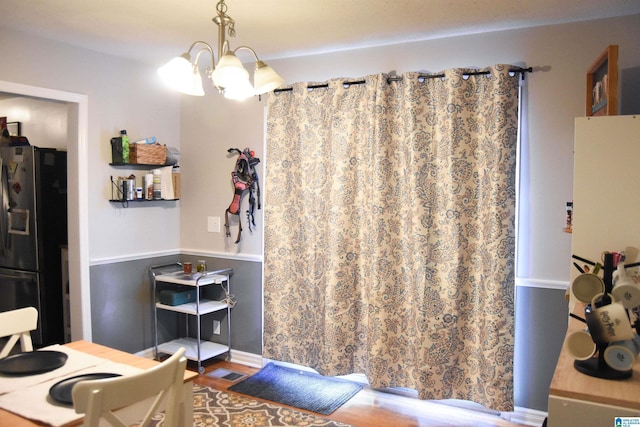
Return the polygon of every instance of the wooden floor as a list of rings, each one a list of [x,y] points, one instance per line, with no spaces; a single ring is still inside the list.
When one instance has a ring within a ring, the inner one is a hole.
[[[437,427],[451,426],[462,427],[514,427],[522,425],[509,422],[495,415],[430,401],[424,401],[394,394],[381,392],[366,387],[335,412],[330,415],[322,417],[359,427],[402,426]],[[206,365],[205,374],[199,376],[196,383],[221,390],[225,390],[234,383],[226,380],[206,376],[206,374],[218,368],[222,368],[250,375],[258,371],[258,369],[239,364],[216,360]],[[295,408],[301,412],[305,411]]]

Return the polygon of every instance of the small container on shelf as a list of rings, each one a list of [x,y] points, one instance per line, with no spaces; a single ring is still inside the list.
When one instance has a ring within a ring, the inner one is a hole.
[[[154,200],[158,200],[162,199],[162,195],[161,176],[162,173],[160,169],[154,169],[153,172],[153,198]]]
[[[145,174],[144,180],[145,190],[145,197],[148,201],[153,199],[153,174],[151,173],[147,173],[149,174]]]
[[[192,262],[184,262],[182,263],[183,267],[183,272],[186,274],[191,274],[192,272]]]
[[[567,202],[566,205],[566,223],[564,229],[563,227],[563,231],[568,233],[572,233],[572,229],[573,209],[573,202]]]

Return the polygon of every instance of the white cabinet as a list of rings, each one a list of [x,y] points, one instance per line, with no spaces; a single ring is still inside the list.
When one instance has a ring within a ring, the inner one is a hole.
[[[202,361],[218,356],[225,353],[229,356],[231,341],[231,331],[230,310],[234,303],[231,299],[230,290],[230,277],[232,273],[232,269],[186,274],[181,271],[169,271],[181,266],[180,262],[167,265],[150,267],[153,291],[155,349],[156,359],[160,353],[173,354],[182,346],[186,349],[185,355],[189,360],[196,361],[199,373],[203,373]],[[162,311],[173,312],[178,316],[182,316],[184,325],[178,338],[163,342],[159,342],[159,331],[161,327],[158,314]],[[220,319],[213,319],[213,313],[222,313],[226,321],[226,342],[216,342],[213,338],[220,334]],[[212,334],[203,339],[202,333],[205,322]],[[189,326],[195,323],[195,331],[190,331]],[[219,298],[211,299],[212,294],[217,294]],[[219,293],[212,287],[218,287]]]

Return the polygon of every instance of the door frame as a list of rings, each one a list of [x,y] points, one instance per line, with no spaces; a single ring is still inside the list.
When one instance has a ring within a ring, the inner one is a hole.
[[[91,321],[89,252],[88,171],[88,96],[86,95],[21,84],[0,80],[0,92],[49,100],[66,103],[68,108],[68,118],[67,122],[68,142],[67,148],[68,162],[68,235],[69,263],[69,282],[71,329],[71,340],[77,340],[81,339],[91,341],[92,337]]]

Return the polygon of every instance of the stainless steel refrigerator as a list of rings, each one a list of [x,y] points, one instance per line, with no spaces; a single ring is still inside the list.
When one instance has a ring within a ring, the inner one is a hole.
[[[61,256],[61,247],[67,243],[67,153],[60,150],[30,146],[0,147],[0,156],[2,163],[0,194],[0,312],[28,306],[35,306],[39,312],[38,329],[31,334],[34,345],[39,347],[50,344],[64,342],[63,298]]]

